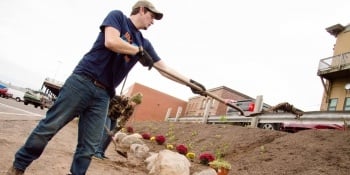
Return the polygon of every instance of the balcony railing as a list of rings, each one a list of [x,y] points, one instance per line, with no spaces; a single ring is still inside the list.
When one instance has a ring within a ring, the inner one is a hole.
[[[325,58],[320,60],[318,68],[318,75],[319,75],[325,72],[327,73],[331,71],[337,71],[341,70],[346,67],[350,65],[350,52],[349,52],[342,54],[331,57]]]

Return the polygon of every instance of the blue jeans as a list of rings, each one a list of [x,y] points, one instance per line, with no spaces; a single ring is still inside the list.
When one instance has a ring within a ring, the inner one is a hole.
[[[53,105],[47,112],[45,118],[41,120],[29,136],[23,146],[19,149],[15,155],[14,166],[21,170],[25,170],[35,159],[39,158],[48,143],[57,132],[76,117],[79,117],[78,128],[78,142],[71,166],[70,172],[75,175],[82,175],[86,173],[91,161],[91,156],[95,153],[95,149],[99,143],[101,137],[109,103],[109,96],[106,90],[96,87],[89,78],[76,74],[72,74],[66,81],[62,88],[60,90],[59,96]]]
[[[107,134],[106,127],[110,131],[111,131],[115,128],[116,124],[116,120],[111,120],[108,116],[105,123],[106,128],[104,128],[103,131],[103,133],[101,141],[97,148],[97,150],[95,156],[100,158],[104,158],[105,156],[105,152],[109,145],[112,140],[112,139],[108,132]]]

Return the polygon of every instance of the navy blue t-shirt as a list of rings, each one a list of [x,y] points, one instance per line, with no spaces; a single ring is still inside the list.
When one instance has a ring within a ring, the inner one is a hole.
[[[122,81],[135,64],[137,63],[139,58],[133,56],[117,53],[112,51],[105,47],[104,43],[105,41],[105,37],[104,30],[106,26],[111,26],[115,28],[120,32],[121,36],[120,37],[131,44],[134,44],[138,46],[142,46],[150,55],[153,59],[154,63],[160,60],[160,59],[150,42],[147,39],[143,38],[142,33],[136,29],[134,25],[129,18],[125,16],[120,10],[115,10],[110,12],[104,20],[100,27],[100,32],[93,46],[89,52],[85,54],[76,67],[73,71],[73,73],[80,74],[84,74],[90,76],[94,78],[106,86],[112,97],[115,93],[115,89]]]

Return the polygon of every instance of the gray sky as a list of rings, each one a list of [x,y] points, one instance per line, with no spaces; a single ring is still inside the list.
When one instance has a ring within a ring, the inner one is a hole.
[[[333,55],[333,46],[336,40],[324,29],[335,24],[347,25],[350,21],[348,10],[350,0],[315,1],[297,0],[290,1],[270,0],[261,1],[257,0],[234,1],[224,0],[209,1],[197,0],[153,0],[154,5],[164,13],[164,18],[153,25],[147,31],[143,31],[144,36],[149,39],[162,59],[179,72],[203,84],[208,89],[225,86],[241,92],[252,97],[263,94],[264,102],[273,105],[283,102],[288,102],[305,111],[318,110],[321,103],[323,89],[321,81],[317,74],[319,60]],[[64,81],[84,54],[90,49],[98,34],[100,24],[109,11],[119,9],[129,16],[132,6],[137,0],[26,0],[1,0],[0,5],[0,80],[10,82],[16,85],[39,89],[44,79],[49,77]],[[184,100],[194,96],[188,87],[180,85],[162,77],[154,70],[149,71],[138,64],[130,73],[126,85],[128,87],[135,82],[140,83]],[[121,85],[116,90],[119,93]]]

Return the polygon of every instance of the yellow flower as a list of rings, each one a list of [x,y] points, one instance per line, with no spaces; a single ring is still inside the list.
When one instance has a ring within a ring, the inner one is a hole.
[[[127,131],[126,128],[122,128],[121,131],[121,132],[125,133]]]
[[[167,143],[166,148],[170,150],[174,149],[174,146],[172,144],[168,144]]]
[[[155,136],[153,136],[149,139],[152,141],[155,141]]]
[[[191,152],[188,152],[186,155],[187,158],[191,160],[193,160],[195,157],[195,153]]]

